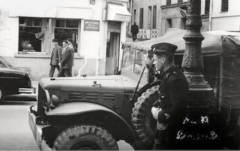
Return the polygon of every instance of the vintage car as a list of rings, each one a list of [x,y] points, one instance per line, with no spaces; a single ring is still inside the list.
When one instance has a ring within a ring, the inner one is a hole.
[[[22,67],[13,67],[7,60],[0,56],[0,103],[3,101],[5,96],[9,96],[14,94],[27,93],[35,93],[36,89],[32,87],[30,76],[26,68]]]

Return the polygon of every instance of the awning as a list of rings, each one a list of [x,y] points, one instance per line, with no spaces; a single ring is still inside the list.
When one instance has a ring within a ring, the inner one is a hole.
[[[27,9],[29,8],[21,9],[17,9],[11,12],[10,11],[10,16],[13,17],[19,16],[26,17],[33,17],[50,18],[61,18],[78,19],[91,19],[92,14],[92,10],[91,8],[87,8],[71,7],[54,7],[50,8],[42,7],[36,7],[36,9]]]
[[[131,15],[126,8],[121,5],[108,4],[107,11],[107,20],[118,21],[129,22],[130,20]]]

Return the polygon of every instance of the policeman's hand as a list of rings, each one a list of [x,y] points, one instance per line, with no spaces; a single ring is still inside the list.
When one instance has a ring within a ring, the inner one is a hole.
[[[148,57],[146,61],[145,62],[147,69],[151,69],[153,65],[153,60]]]
[[[59,63],[59,67],[62,68],[61,63]]]
[[[161,110],[161,108],[153,107],[152,107],[151,111],[153,116],[153,118],[157,120],[158,116],[158,114]]]

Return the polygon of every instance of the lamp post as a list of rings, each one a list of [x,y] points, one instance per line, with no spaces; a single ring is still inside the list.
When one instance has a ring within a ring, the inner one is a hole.
[[[201,14],[201,0],[190,0],[189,2],[187,18],[186,25],[187,32],[184,37],[185,43],[185,50],[182,63],[182,68],[184,69],[184,73],[189,83],[189,91],[188,110],[188,114],[186,118],[183,123],[183,130],[179,131],[178,135],[178,139],[189,145],[189,148],[195,149],[204,148],[215,148],[211,145],[217,141],[214,140],[218,139],[218,136],[209,123],[211,119],[209,114],[211,105],[211,95],[213,92],[213,90],[205,79],[201,72],[203,68],[203,59],[201,49],[201,45],[204,38],[200,31],[202,24],[201,17],[200,12]]]
[[[209,100],[210,96],[213,91],[212,89],[207,82],[201,72],[203,68],[203,61],[201,49],[201,45],[204,38],[200,31],[200,29],[202,25],[200,13],[201,11],[201,0],[190,0],[190,3],[188,7],[188,11],[186,25],[187,32],[183,38],[184,38],[185,42],[185,50],[182,63],[182,68],[184,69],[184,73],[189,83],[189,88],[190,92],[188,106],[191,115],[192,114],[205,114],[205,112],[209,107]]]

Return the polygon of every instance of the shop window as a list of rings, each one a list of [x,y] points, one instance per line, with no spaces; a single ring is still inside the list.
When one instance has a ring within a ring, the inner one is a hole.
[[[139,28],[142,29],[143,29],[143,16],[144,12],[142,7],[140,10],[140,19]]]
[[[46,31],[47,23],[47,19],[37,18],[32,18],[20,17],[19,20],[19,46],[18,51],[21,52],[26,52],[24,51],[33,52],[41,52],[42,50],[42,46],[44,35]]]
[[[223,12],[227,12],[228,10],[228,0],[222,0],[221,11]]]
[[[171,0],[167,0],[166,3],[166,5],[171,5]]]
[[[153,6],[153,27],[152,25],[153,29],[156,29],[156,22],[157,10],[157,6],[155,6],[157,5]]]
[[[67,40],[69,38],[73,40],[73,45],[75,54],[77,52],[78,44],[78,32],[79,20],[65,19],[56,19],[55,22],[54,34],[54,38],[59,40],[59,44],[61,47],[63,39],[64,40]]]

